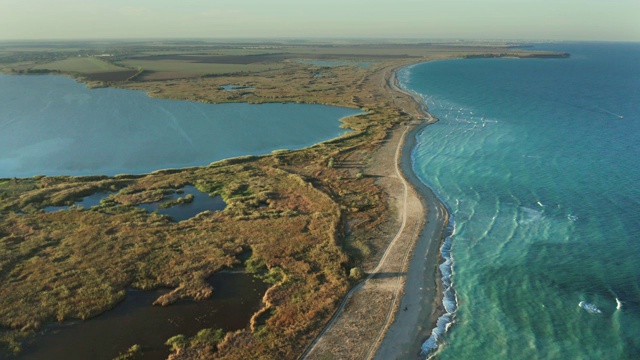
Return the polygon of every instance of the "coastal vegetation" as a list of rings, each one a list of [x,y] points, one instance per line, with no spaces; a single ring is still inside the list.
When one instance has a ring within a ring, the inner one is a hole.
[[[25,342],[49,323],[71,319],[89,319],[121,303],[128,288],[147,290],[164,287],[172,290],[156,299],[154,305],[167,306],[184,299],[200,300],[216,294],[205,280],[220,270],[239,267],[255,273],[271,285],[263,297],[262,306],[243,330],[233,331],[204,329],[197,334],[178,334],[167,341],[174,359],[217,358],[296,358],[319,332],[349,289],[378,261],[396,224],[388,194],[367,171],[372,154],[388,140],[390,131],[422,116],[402,105],[411,101],[405,94],[388,92],[386,85],[394,68],[422,61],[465,56],[520,56],[528,53],[502,45],[390,44],[218,44],[197,42],[182,44],[109,44],[99,51],[113,55],[104,66],[101,59],[76,57],[78,50],[47,56],[51,49],[22,51],[15,45],[0,54],[0,70],[9,73],[50,70],[81,78],[91,86],[110,86],[147,91],[150,96],[212,103],[229,102],[284,102],[321,103],[362,109],[367,113],[342,120],[351,133],[300,151],[281,150],[265,156],[251,156],[220,161],[204,167],[160,171],[140,176],[35,177],[24,179],[0,179],[0,343],[5,353],[18,353]],[[212,196],[221,195],[227,205],[223,211],[204,212],[191,219],[175,223],[168,217],[142,210],[136,205],[160,201],[165,194],[190,184]],[[99,206],[44,213],[46,206],[71,205],[79,198],[100,192],[110,194]],[[372,61],[372,66],[316,66],[297,59]],[[121,80],[91,80],[91,74],[120,72],[116,68],[136,73]],[[242,91],[228,92],[221,87],[228,84],[241,84]],[[134,356],[140,349],[122,349],[121,356]]]
[[[200,62],[196,59],[192,60],[188,59],[184,60],[150,60],[130,59],[117,63],[126,67],[133,68],[140,68],[146,70],[140,80],[152,80],[169,79],[178,77],[185,78],[198,77],[206,75],[235,74],[233,73],[252,73],[281,68],[283,65],[253,64],[236,64]]]
[[[81,57],[74,57],[37,65],[31,68],[37,70],[47,70],[74,73],[86,73],[109,72],[127,70],[101,59],[97,57]]]

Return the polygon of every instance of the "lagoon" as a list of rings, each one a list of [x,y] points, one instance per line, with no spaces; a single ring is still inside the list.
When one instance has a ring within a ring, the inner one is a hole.
[[[60,76],[28,76],[0,75],[0,178],[41,175],[140,174],[160,169],[208,165],[214,161],[237,156],[266,154],[276,149],[299,149],[340,136],[346,131],[340,127],[339,119],[360,113],[360,110],[321,105],[289,104],[207,104],[185,101],[150,98],[145,92],[110,88],[90,89],[72,79]]]

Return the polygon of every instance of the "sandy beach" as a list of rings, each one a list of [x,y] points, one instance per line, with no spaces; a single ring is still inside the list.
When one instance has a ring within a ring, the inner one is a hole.
[[[376,353],[375,359],[414,359],[419,354],[419,350],[425,339],[429,337],[437,319],[444,311],[442,304],[442,295],[441,279],[438,268],[440,257],[440,247],[445,234],[445,229],[448,222],[448,214],[446,208],[429,187],[424,184],[413,171],[411,154],[416,145],[416,136],[427,126],[437,121],[429,112],[423,101],[417,95],[407,92],[400,88],[394,72],[391,88],[396,91],[404,93],[411,97],[428,121],[412,129],[404,141],[401,164],[403,177],[418,191],[422,205],[426,212],[426,220],[416,240],[412,254],[403,288],[403,295],[395,315],[394,321],[386,331],[385,336]]]
[[[438,271],[439,249],[447,221],[446,209],[429,189],[417,178],[412,169],[411,154],[416,142],[416,134],[437,120],[426,112],[426,107],[420,99],[398,87],[396,73],[400,66],[381,73],[380,83],[384,90],[390,93],[396,106],[411,115],[415,120],[393,130],[384,145],[372,157],[367,170],[368,175],[378,176],[378,185],[383,187],[389,196],[389,201],[397,216],[395,236],[389,242],[375,269],[366,269],[368,277],[351,290],[330,322],[302,356],[309,359],[319,359],[327,356],[344,359],[378,358],[383,359],[416,358],[422,342],[429,336],[432,326],[442,311]]]
[[[404,146],[402,166],[403,174],[421,196],[422,205],[426,210],[426,220],[416,240],[403,285],[402,296],[392,324],[385,332],[385,336],[375,355],[375,359],[415,359],[423,342],[429,337],[436,320],[443,312],[440,279],[438,268],[440,256],[439,252],[448,218],[446,208],[436,197],[431,190],[420,181],[412,170],[411,161],[411,153],[415,145],[417,134],[428,125],[424,124],[413,129],[408,135]]]

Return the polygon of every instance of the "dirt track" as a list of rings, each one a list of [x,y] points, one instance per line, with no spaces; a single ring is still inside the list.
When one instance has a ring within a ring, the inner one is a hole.
[[[412,185],[417,179],[411,170],[410,154],[414,144],[415,132],[420,130],[426,123],[415,121],[394,130],[385,144],[373,156],[367,168],[367,175],[379,176],[379,183],[388,193],[391,206],[397,215],[398,230],[374,269],[367,270],[368,276],[347,295],[334,316],[302,357],[309,359],[337,358],[342,359],[355,359],[372,358],[379,348],[383,359],[396,358],[402,354],[403,346],[412,347],[416,341],[399,347],[394,346],[407,343],[394,338],[395,333],[423,337],[424,329],[430,327],[436,295],[435,276],[438,256],[438,248],[446,219],[446,210],[431,193],[425,201]],[[395,105],[419,119],[425,116],[421,104],[395,86],[395,68],[380,73],[380,85],[393,96]],[[402,294],[414,287],[424,290],[416,295],[410,291],[414,299],[404,298]],[[411,310],[397,311],[410,304]],[[407,276],[407,270],[418,273]],[[417,354],[420,338],[417,346],[412,353]],[[393,333],[387,331],[390,327],[394,328]]]

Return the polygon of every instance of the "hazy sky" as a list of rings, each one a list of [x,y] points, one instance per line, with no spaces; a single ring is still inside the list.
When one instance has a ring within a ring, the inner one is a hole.
[[[0,0],[0,39],[37,39],[156,38],[313,37],[325,38],[330,37],[356,38],[371,37],[531,39],[606,40],[640,41],[640,0],[363,0]]]

